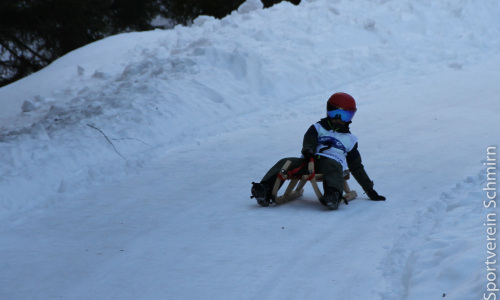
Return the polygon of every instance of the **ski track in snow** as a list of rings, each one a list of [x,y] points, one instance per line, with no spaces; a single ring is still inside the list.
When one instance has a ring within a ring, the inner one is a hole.
[[[500,56],[498,52],[498,4],[469,1],[318,1],[304,1],[298,8],[286,2],[263,11],[257,1],[247,1],[244,7],[221,21],[201,16],[192,27],[177,27],[173,30],[118,35],[76,50],[34,75],[1,89],[0,158],[0,220],[7,225],[0,228],[0,299],[266,299],[478,299],[485,290],[486,240],[484,222],[488,210],[483,205],[486,174],[483,165],[486,147],[497,143]],[[258,181],[279,158],[299,155],[304,131],[324,115],[324,103],[333,90],[351,92],[359,102],[352,130],[360,139],[359,146],[367,172],[374,181],[376,190],[389,199],[385,202],[369,202],[354,179],[349,182],[360,198],[334,212],[323,210],[308,183],[304,197],[282,206],[262,208],[249,198],[250,181]]]

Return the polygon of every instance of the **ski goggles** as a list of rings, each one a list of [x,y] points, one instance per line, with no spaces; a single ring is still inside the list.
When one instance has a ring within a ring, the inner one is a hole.
[[[336,109],[327,112],[327,114],[328,116],[333,119],[338,119],[339,117],[342,121],[346,122],[350,122],[352,119],[356,111],[349,110],[345,110],[340,108],[336,108]]]

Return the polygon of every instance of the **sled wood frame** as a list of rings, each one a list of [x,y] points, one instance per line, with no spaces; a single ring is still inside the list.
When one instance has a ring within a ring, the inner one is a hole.
[[[303,195],[304,187],[309,180],[319,201],[324,196],[319,187],[318,182],[323,182],[323,174],[314,174],[314,162],[310,161],[308,164],[308,174],[300,176],[301,175],[293,175],[289,176],[287,172],[289,167],[290,167],[291,161],[287,159],[281,171],[281,176],[278,176],[273,187],[272,194],[275,204],[282,204],[293,200]],[[347,169],[344,173],[344,193],[343,197],[349,202],[357,197],[357,191],[351,190],[347,182],[350,177],[350,173]],[[286,179],[290,181],[283,195],[279,196],[277,195],[280,188]]]

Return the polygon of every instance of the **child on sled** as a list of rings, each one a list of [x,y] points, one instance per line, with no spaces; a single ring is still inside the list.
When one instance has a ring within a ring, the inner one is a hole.
[[[323,174],[323,183],[324,193],[320,201],[324,205],[330,210],[336,210],[342,198],[344,177],[344,171],[349,170],[371,200],[379,201],[387,198],[378,194],[373,188],[373,183],[365,171],[358,148],[358,138],[350,133],[349,126],[356,111],[356,103],[353,97],[346,93],[339,92],[334,94],[327,100],[327,117],[310,126],[304,136],[302,151],[303,158],[290,157],[281,159],[268,171],[259,183],[254,183],[251,189],[252,197],[256,199],[259,205],[268,206],[275,201],[272,192],[274,184],[286,161],[291,161],[289,169],[297,169],[313,157],[316,174]],[[307,174],[307,168],[298,169],[298,175]]]

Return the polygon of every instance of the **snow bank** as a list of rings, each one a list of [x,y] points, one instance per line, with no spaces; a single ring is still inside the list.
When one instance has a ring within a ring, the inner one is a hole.
[[[429,203],[427,209],[420,211],[415,215],[410,227],[400,229],[401,234],[397,237],[395,247],[388,252],[387,259],[383,263],[389,267],[384,272],[385,277],[393,279],[391,289],[383,295],[382,299],[428,299],[435,298],[441,294],[443,298],[458,299],[474,299],[478,297],[480,290],[486,292],[486,267],[485,262],[487,258],[486,251],[487,242],[485,234],[486,230],[484,225],[488,214],[493,211],[488,207],[484,207],[482,201],[485,197],[482,192],[486,178],[484,169],[476,176],[469,176],[449,192],[444,192]],[[394,277],[395,274],[402,275]]]

